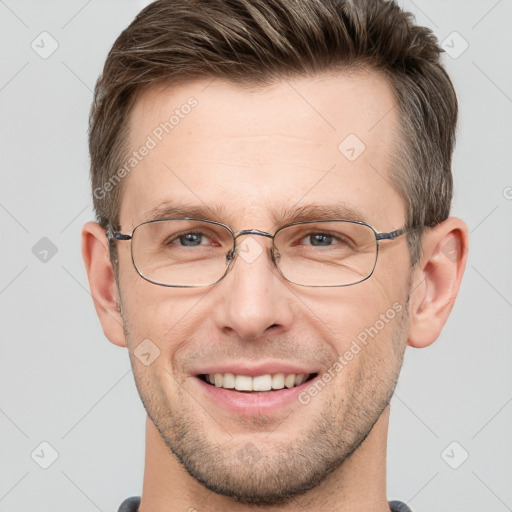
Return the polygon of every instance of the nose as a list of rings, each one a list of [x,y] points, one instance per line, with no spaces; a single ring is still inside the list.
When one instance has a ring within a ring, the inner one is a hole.
[[[224,332],[245,340],[256,340],[267,334],[271,330],[282,333],[289,329],[293,323],[294,317],[293,295],[288,285],[276,269],[270,257],[270,240],[252,235],[239,240],[238,250],[230,271],[221,282],[217,284],[217,294],[215,320],[218,328]]]

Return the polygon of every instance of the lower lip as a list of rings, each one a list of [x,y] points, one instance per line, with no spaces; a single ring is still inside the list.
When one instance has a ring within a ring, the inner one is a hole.
[[[218,387],[208,384],[198,377],[194,378],[205,394],[212,400],[224,408],[238,415],[251,416],[269,415],[281,411],[285,407],[295,403],[300,405],[298,399],[298,395],[304,390],[314,383],[318,377],[317,376],[296,387],[257,393],[239,392],[235,390]]]

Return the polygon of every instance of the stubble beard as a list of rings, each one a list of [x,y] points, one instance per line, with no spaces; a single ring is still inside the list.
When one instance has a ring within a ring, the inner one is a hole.
[[[191,476],[212,492],[231,498],[239,503],[256,506],[285,505],[319,485],[333,472],[341,467],[365,440],[389,403],[395,388],[403,361],[404,347],[403,337],[407,326],[407,307],[405,307],[392,332],[393,356],[393,365],[385,376],[379,375],[374,367],[361,365],[362,369],[355,382],[351,382],[353,396],[345,394],[343,399],[352,398],[352,402],[341,416],[338,412],[340,404],[326,398],[322,412],[315,423],[290,442],[272,441],[272,432],[267,435],[268,442],[250,442],[255,437],[249,434],[241,441],[223,431],[207,413],[200,419],[186,416],[178,404],[193,401],[177,382],[172,404],[158,381],[150,380],[131,355],[136,385],[147,413],[166,445]],[[308,405],[298,405],[297,414],[293,413],[284,422],[304,422],[303,415],[308,414]],[[221,444],[206,436],[210,429],[220,429],[227,439]],[[258,423],[262,426],[272,419],[261,417],[253,421],[253,427]],[[129,331],[123,317],[127,339],[129,341]],[[327,393],[327,387],[320,394]],[[333,379],[330,384],[334,384],[337,379]]]

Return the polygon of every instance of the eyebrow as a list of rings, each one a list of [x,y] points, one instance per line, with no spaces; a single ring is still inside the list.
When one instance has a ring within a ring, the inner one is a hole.
[[[222,222],[222,218],[227,216],[225,205],[218,205],[213,207],[209,207],[204,204],[181,204],[174,202],[164,202],[151,209],[145,213],[143,222],[162,219],[173,218],[183,218],[187,217]]]
[[[304,222],[312,220],[326,220],[330,219],[349,220],[366,222],[366,216],[355,208],[342,202],[332,204],[310,204],[295,208],[286,207],[279,210],[279,215],[273,219],[283,224],[299,222]]]
[[[293,207],[285,206],[274,208],[271,212],[273,222],[277,225],[282,225],[315,220],[322,220],[335,219],[367,222],[366,216],[362,212],[351,206],[341,201],[339,203],[331,204],[309,204],[297,207]],[[227,224],[226,219],[230,216],[227,211],[226,205],[222,204],[208,206],[205,204],[182,204],[174,202],[164,202],[151,209],[145,213],[143,222],[155,220],[186,217],[199,219],[210,220]]]

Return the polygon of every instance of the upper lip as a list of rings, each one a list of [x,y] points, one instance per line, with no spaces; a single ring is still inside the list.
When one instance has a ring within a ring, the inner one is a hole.
[[[297,364],[278,362],[270,362],[255,364],[250,364],[242,361],[223,364],[204,366],[193,371],[194,375],[199,375],[210,374],[208,375],[231,373],[237,375],[244,375],[253,377],[261,375],[282,373],[287,375],[292,374],[311,374],[319,372],[318,368]]]

